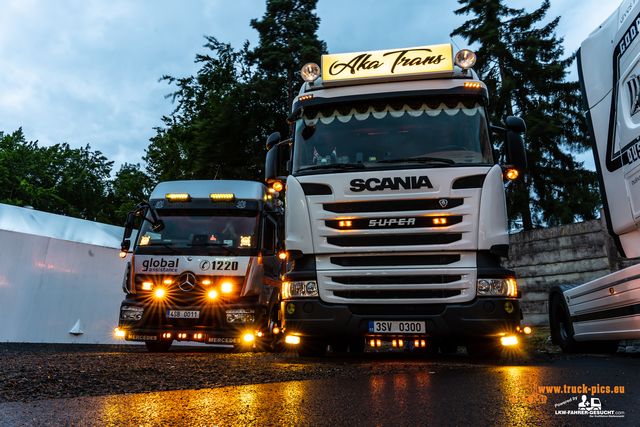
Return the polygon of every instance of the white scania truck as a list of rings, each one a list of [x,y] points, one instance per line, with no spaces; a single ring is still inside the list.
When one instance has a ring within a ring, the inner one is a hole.
[[[121,304],[116,335],[128,341],[143,341],[150,351],[167,351],[174,340],[238,346],[256,345],[267,350],[278,347],[280,278],[284,264],[277,256],[278,232],[283,221],[282,205],[262,183],[244,181],[175,181],[161,183],[153,190],[148,203],[141,203],[135,211],[128,214],[122,247],[124,256],[131,246],[130,239],[135,222],[139,228],[123,285],[126,297]]]
[[[322,56],[322,65],[308,64],[301,70],[305,82],[293,104],[289,121],[295,125],[292,137],[283,141],[276,132],[267,141],[266,181],[285,185],[285,238],[289,264],[283,279],[282,299],[283,327],[287,342],[297,344],[300,355],[322,355],[330,344],[335,352],[362,352],[367,343],[377,346],[383,341],[399,346],[407,343],[436,351],[455,352],[458,345],[465,345],[471,355],[499,357],[503,343],[511,343],[520,326],[521,312],[514,273],[501,265],[500,257],[508,254],[509,240],[504,185],[506,166],[499,166],[486,109],[488,91],[472,69],[476,54],[465,49],[454,56],[451,44]],[[509,116],[506,125],[507,165],[523,170],[527,164],[520,132],[526,130],[522,119]]]
[[[627,0],[583,42],[578,53],[578,69],[598,176],[607,226],[621,255],[630,258],[640,257],[640,138],[640,36],[640,1]],[[636,265],[585,284],[557,286],[550,290],[549,310],[552,339],[565,352],[595,351],[602,352],[615,352],[621,339],[640,339],[640,265]]]

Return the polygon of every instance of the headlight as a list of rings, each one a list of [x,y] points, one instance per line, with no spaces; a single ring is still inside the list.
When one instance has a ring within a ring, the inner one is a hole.
[[[144,311],[144,308],[140,307],[122,307],[121,310],[121,317],[120,315],[121,320],[135,320],[137,321],[141,319]]]
[[[474,65],[476,61],[476,57],[475,52],[465,49],[458,52],[455,56],[455,64],[461,68],[466,70]]]
[[[478,279],[477,286],[477,296],[498,296],[517,297],[517,287],[516,280],[512,278],[502,279],[486,279]]]
[[[294,281],[290,282],[283,282],[282,293],[283,298],[287,299],[291,298],[308,297],[318,297],[318,287],[316,281]]]
[[[255,321],[255,311],[252,309],[235,309],[231,310],[226,310],[226,321],[229,323],[250,323]]]

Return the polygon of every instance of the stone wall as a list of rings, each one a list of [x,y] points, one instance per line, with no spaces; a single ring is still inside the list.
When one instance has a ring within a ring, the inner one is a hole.
[[[580,223],[516,233],[511,235],[509,257],[503,260],[504,265],[515,270],[519,288],[523,293],[522,304],[524,316],[523,325],[548,325],[548,292],[551,287],[558,284],[581,284],[601,277],[625,267],[640,262],[640,259],[630,260],[622,260],[602,221],[598,219]]]

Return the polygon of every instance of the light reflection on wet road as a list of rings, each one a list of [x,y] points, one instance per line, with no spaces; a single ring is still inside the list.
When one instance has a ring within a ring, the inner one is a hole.
[[[583,426],[640,425],[640,412],[637,408],[640,385],[640,360],[636,358],[586,358],[562,361],[543,366],[443,366],[436,372],[423,372],[362,377],[354,380],[336,379],[298,381],[197,390],[49,400],[26,403],[0,404],[0,425],[165,426],[448,426],[541,426],[548,425]],[[559,415],[555,410],[577,410],[578,400],[562,404],[578,393],[541,393],[539,386],[583,385],[625,386],[625,394],[589,394],[601,399],[603,409],[626,412],[624,418],[596,418],[575,414]]]

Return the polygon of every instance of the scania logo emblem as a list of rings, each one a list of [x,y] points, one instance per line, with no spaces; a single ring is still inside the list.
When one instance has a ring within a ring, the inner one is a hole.
[[[187,292],[193,290],[196,284],[196,278],[194,274],[192,273],[185,273],[180,276],[179,281],[179,288],[183,291]]]
[[[439,203],[442,208],[446,208],[448,204],[448,200],[446,199],[441,199],[440,198]]]

